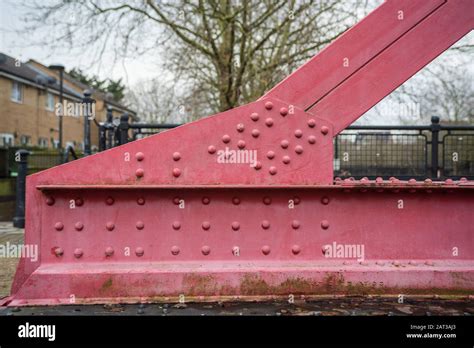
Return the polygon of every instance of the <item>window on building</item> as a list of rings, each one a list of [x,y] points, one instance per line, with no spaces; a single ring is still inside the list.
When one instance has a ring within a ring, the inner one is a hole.
[[[57,140],[53,138],[51,138],[51,141],[54,149],[58,149],[59,147],[59,140]]]
[[[14,144],[14,136],[13,134],[5,133],[0,133],[0,146],[2,147],[6,147],[13,146]]]
[[[12,87],[11,100],[20,103],[22,103],[23,99],[23,85],[20,83],[16,81],[12,81]]]
[[[48,92],[46,96],[46,109],[50,111],[54,111],[55,104],[54,101],[54,95],[52,93]]]
[[[42,148],[47,148],[49,144],[49,142],[47,138],[43,138],[41,137],[39,138],[38,139],[38,146]]]
[[[25,135],[21,135],[20,140],[20,144],[23,145],[30,145],[31,140],[31,136]]]

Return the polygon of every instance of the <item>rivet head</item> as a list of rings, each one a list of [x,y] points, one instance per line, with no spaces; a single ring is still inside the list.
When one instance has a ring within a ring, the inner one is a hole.
[[[294,229],[298,229],[300,226],[300,222],[297,220],[293,220],[291,226],[292,224],[292,228]]]
[[[260,133],[258,129],[253,129],[251,133],[254,138],[255,138],[259,137]]]
[[[139,257],[143,256],[144,254],[144,249],[141,247],[137,247],[135,250],[135,254]]]
[[[63,223],[60,222],[56,222],[54,226],[57,231],[59,231],[63,230],[64,226]]]
[[[325,205],[329,204],[329,198],[325,196],[321,198],[321,202],[324,206]]]
[[[136,160],[138,161],[142,161],[144,158],[144,153],[140,152],[137,152],[135,155]]]
[[[299,245],[293,245],[292,248],[292,253],[295,255],[299,254],[301,251],[301,249]]]
[[[109,205],[113,205],[115,200],[114,199],[113,197],[107,197],[106,200],[106,204]]]
[[[269,169],[269,173],[272,175],[276,175],[277,173],[277,168],[273,166],[272,165]]]
[[[269,246],[268,245],[264,245],[261,250],[262,250],[262,252],[264,255],[268,255],[269,254],[271,250]]]
[[[207,230],[209,230],[211,226],[210,223],[211,222],[205,221],[202,223],[202,229]]]
[[[82,198],[77,198],[75,201],[75,205],[77,206],[81,206],[85,203],[84,202]]]
[[[174,161],[179,161],[181,158],[181,156],[179,152],[174,152],[172,156]]]
[[[205,255],[209,255],[211,250],[210,251],[210,247],[206,245],[202,247],[201,250],[202,254]]]
[[[208,197],[204,197],[202,198],[202,202],[204,205],[208,205],[210,202],[210,198]]]
[[[225,134],[227,135],[225,135],[222,137],[222,141],[225,143],[229,143],[231,139],[229,135]]]
[[[105,250],[105,255],[109,257],[113,255],[114,253],[114,249],[111,247],[107,247]]]
[[[273,151],[268,151],[267,154],[267,158],[269,159],[273,159],[275,156],[275,152]]]
[[[324,135],[328,134],[329,130],[330,129],[326,126],[322,126],[321,129],[321,133]]]
[[[266,196],[263,198],[263,203],[266,205],[270,205],[272,203],[272,199],[270,197]]]
[[[286,107],[282,107],[281,109],[280,107],[280,113],[282,116],[286,116],[288,113],[288,109]]]
[[[238,132],[243,132],[245,128],[244,124],[240,123],[238,124],[237,124],[236,128]]]
[[[173,229],[178,230],[181,228],[181,223],[178,221],[174,221],[172,224]]]
[[[259,116],[258,113],[252,113],[250,116],[251,120],[255,122],[259,120]]]
[[[262,228],[264,229],[268,229],[270,226],[270,222],[267,220],[263,220],[261,224]]]
[[[62,248],[58,247],[57,246],[54,250],[55,255],[58,256],[58,257],[63,255],[64,254],[64,250]]]
[[[175,205],[179,205],[181,200],[181,198],[179,197],[175,197],[173,198],[173,202]]]
[[[139,197],[138,199],[137,197],[137,204],[142,205],[146,204],[145,203],[145,199],[143,197]]]
[[[328,229],[329,227],[329,222],[326,220],[322,220],[321,223],[321,227],[324,229]]]
[[[316,124],[316,121],[313,119],[309,119],[307,123],[310,128],[314,128]]]
[[[289,164],[291,160],[289,156],[283,156],[282,161],[284,164]]]
[[[314,135],[310,135],[308,138],[308,143],[311,144],[315,144],[316,142],[316,137]]]
[[[82,222],[76,222],[75,224],[75,228],[78,232],[79,231],[83,230],[84,226]]]
[[[55,201],[56,200],[52,197],[47,197],[46,202],[46,204],[50,206],[54,205]]]
[[[235,221],[231,224],[232,229],[236,231],[240,229],[240,225],[239,222]]]
[[[294,196],[293,198],[293,202],[295,205],[299,205],[301,201],[301,200],[298,196]]]
[[[295,152],[298,154],[302,154],[303,152],[303,147],[299,145],[298,144],[295,148]]]
[[[244,140],[239,140],[237,146],[239,146],[237,147],[241,149],[245,148],[246,144]]]
[[[232,199],[232,203],[235,205],[239,205],[241,202],[240,198],[236,197],[233,197]]]
[[[136,227],[138,230],[142,230],[144,227],[144,223],[141,221],[137,221],[136,223]]]
[[[269,127],[272,127],[274,123],[273,119],[272,118],[268,118],[265,120],[265,124]]]
[[[296,138],[301,138],[303,134],[303,133],[300,129],[296,129],[298,130],[295,130],[294,134]]]
[[[208,148],[208,153],[213,154],[216,152],[216,147],[212,145],[211,144]]]
[[[181,170],[178,168],[174,168],[172,172],[174,177],[179,177],[181,174]]]
[[[74,251],[74,256],[77,258],[79,258],[83,256],[83,250],[79,248],[76,248]]]
[[[255,167],[254,165],[255,170],[260,170],[262,167],[262,165],[260,161],[258,161],[255,163]]]
[[[265,103],[265,107],[267,110],[271,110],[273,107],[273,103],[269,101]]]
[[[106,225],[106,229],[110,231],[114,230],[115,226],[113,222],[107,222]]]
[[[289,144],[289,141],[287,140],[282,140],[280,144],[283,149],[284,149],[288,148]]]
[[[141,168],[140,168],[136,170],[136,176],[140,178],[144,176],[144,170]]]
[[[172,255],[178,255],[180,252],[180,250],[178,246],[172,246],[171,251]]]

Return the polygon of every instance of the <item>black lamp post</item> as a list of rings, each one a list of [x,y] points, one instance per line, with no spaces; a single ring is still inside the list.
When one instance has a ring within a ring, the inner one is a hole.
[[[59,94],[60,92],[59,98],[61,106],[62,108],[63,106],[63,75],[65,68],[63,65],[58,64],[54,64],[49,66],[49,69],[59,71],[60,87]],[[62,150],[63,136],[63,115],[59,115],[59,132],[58,147],[60,151]],[[64,109],[63,112],[64,114]]]
[[[84,90],[84,97],[82,101],[84,106],[84,112],[85,110],[84,117],[84,155],[86,156],[91,155],[91,147],[90,126],[90,119],[95,117],[95,113],[94,111],[93,105],[95,101],[91,96],[92,94],[90,90]]]

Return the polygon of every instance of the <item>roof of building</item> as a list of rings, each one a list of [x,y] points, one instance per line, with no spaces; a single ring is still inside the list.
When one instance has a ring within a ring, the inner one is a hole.
[[[30,62],[33,62],[42,66],[47,69],[49,68],[34,60],[30,60],[29,62],[20,62],[18,60],[3,53],[0,53],[0,71],[31,82],[39,86],[40,86],[58,91],[60,90],[59,81],[54,77],[47,74]],[[136,112],[108,97],[107,94],[93,89],[74,78],[65,72],[64,75],[64,80],[84,90],[89,89],[93,91],[94,96],[103,99],[107,105],[110,105],[130,113],[134,119],[136,116]],[[82,99],[83,95],[66,84],[63,84],[63,90],[65,94],[73,97]]]

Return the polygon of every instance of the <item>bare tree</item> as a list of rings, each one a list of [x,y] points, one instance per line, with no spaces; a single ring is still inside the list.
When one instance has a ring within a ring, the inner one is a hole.
[[[115,59],[134,57],[149,53],[163,57],[165,62],[159,65],[173,74],[181,96],[196,103],[192,108],[193,114],[223,111],[255,99],[352,25],[369,10],[380,4],[381,0],[322,0],[318,1],[276,0],[174,0],[155,1],[83,0],[77,1],[57,0],[53,2],[24,2],[23,6],[30,8],[25,20],[25,32],[43,31],[49,34],[43,44],[54,47],[67,42],[71,48],[87,49],[98,65],[104,56],[112,53]]]

